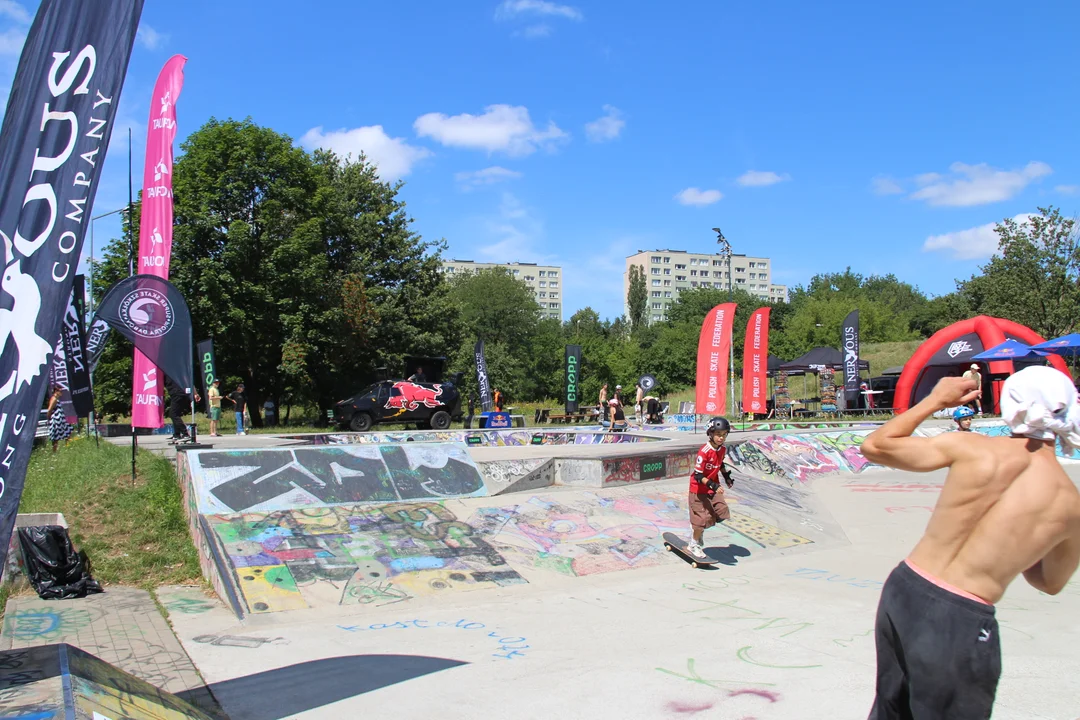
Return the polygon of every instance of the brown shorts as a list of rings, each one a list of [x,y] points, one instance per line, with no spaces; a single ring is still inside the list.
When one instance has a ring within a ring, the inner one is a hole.
[[[719,492],[712,495],[706,494],[699,494],[690,492],[688,502],[691,526],[695,530],[699,529],[703,530],[711,527],[721,521],[729,519],[730,513],[723,493]]]

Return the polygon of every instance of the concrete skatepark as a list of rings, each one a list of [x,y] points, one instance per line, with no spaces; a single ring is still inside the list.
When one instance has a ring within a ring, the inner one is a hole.
[[[731,520],[704,537],[718,565],[698,571],[663,549],[662,532],[686,533],[686,479],[702,434],[648,431],[626,435],[521,430],[460,433],[384,433],[225,438],[212,449],[179,452],[177,466],[191,529],[212,595],[197,588],[164,588],[157,594],[179,643],[230,718],[354,718],[389,709],[399,717],[708,717],[741,719],[865,717],[872,701],[874,674],[873,621],[882,582],[919,537],[938,495],[945,473],[907,474],[872,466],[858,450],[871,427],[734,432],[728,443],[736,471]],[[1080,584],[1074,580],[1060,596],[1045,596],[1019,581],[997,607],[1005,663],[994,718],[1075,718],[1080,715],[1080,654],[1076,653]],[[946,432],[951,424],[928,421],[918,433]],[[975,430],[996,435],[1003,427],[987,420]],[[1066,461],[1071,476],[1080,480],[1080,467]]]

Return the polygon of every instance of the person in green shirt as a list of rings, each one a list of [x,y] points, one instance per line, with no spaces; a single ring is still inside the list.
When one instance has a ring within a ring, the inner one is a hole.
[[[219,437],[218,428],[218,422],[221,417],[221,402],[222,396],[220,392],[220,379],[215,379],[212,384],[208,392],[209,411],[210,423],[210,435],[213,437]]]

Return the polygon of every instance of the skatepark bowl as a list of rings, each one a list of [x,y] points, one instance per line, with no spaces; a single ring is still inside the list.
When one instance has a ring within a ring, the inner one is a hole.
[[[882,583],[921,535],[942,487],[945,473],[908,474],[875,466],[860,453],[860,444],[874,426],[859,426],[732,432],[727,447],[736,483],[727,493],[732,518],[705,533],[705,547],[717,564],[697,570],[663,547],[663,532],[687,536],[687,479],[704,436],[690,432],[612,434],[595,431],[384,432],[281,436],[270,441],[245,436],[241,448],[186,450],[176,455],[187,520],[212,597],[195,588],[175,589],[162,601],[175,633],[230,717],[251,720],[359,717],[391,710],[398,717],[485,718],[705,718],[801,720],[867,717],[875,690],[874,617]],[[997,606],[1004,660],[994,719],[1075,718],[1080,714],[1080,585],[1075,579],[1056,597],[1039,593],[1020,579]],[[952,423],[929,421],[916,432],[924,437],[951,430]],[[992,436],[1006,432],[1000,423],[980,420],[975,430]],[[1062,458],[1069,476],[1080,479],[1080,463]]]

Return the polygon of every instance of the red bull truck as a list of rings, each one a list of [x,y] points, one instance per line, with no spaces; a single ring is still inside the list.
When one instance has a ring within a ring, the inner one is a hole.
[[[352,397],[338,402],[333,415],[340,426],[358,432],[370,430],[375,424],[384,423],[415,424],[419,427],[440,430],[448,429],[452,420],[459,420],[462,415],[460,392],[452,381],[432,383],[403,380],[385,380],[375,383]]]

